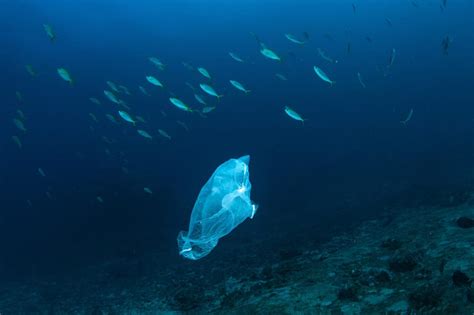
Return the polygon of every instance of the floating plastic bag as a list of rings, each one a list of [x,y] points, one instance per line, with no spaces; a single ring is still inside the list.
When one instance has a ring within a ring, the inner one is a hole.
[[[248,155],[237,159],[231,159],[219,166],[201,190],[192,211],[188,232],[181,231],[178,236],[178,243],[179,253],[187,259],[197,260],[209,254],[217,244],[219,239],[228,234],[248,217],[253,218],[258,206],[252,203],[250,198],[251,186],[249,179],[249,171],[248,166],[250,157]]]

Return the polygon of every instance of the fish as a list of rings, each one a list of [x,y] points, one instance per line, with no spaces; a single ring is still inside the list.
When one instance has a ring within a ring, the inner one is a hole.
[[[385,20],[388,26],[392,27],[393,25],[391,19],[387,18],[385,18]]]
[[[139,89],[144,95],[149,96],[151,95],[146,91],[146,89],[144,87],[140,86],[139,85]]]
[[[24,123],[20,120],[15,118],[14,120],[13,118],[13,121],[16,127],[23,132],[27,132],[27,130],[24,125]]]
[[[114,82],[110,81],[106,81],[106,83],[112,91],[118,93],[120,92],[117,86]]]
[[[211,77],[209,73],[205,68],[201,67],[197,68],[198,72],[205,77],[209,79],[211,79]]]
[[[264,45],[260,39],[258,35],[253,32],[250,32],[250,33],[254,38],[258,44],[259,45],[262,47],[264,47]]]
[[[112,144],[114,142],[108,138],[109,137],[103,136],[101,138],[102,141],[108,144]]]
[[[136,120],[142,123],[146,123],[146,122],[144,118],[140,116],[136,116],[136,118],[135,116]]]
[[[286,114],[290,117],[295,120],[300,121],[304,124],[304,121],[307,119],[303,119],[299,114],[289,107],[287,106],[285,106],[284,110]]]
[[[202,113],[209,113],[215,109],[217,107],[205,107],[202,109]]]
[[[352,7],[354,15],[356,12],[356,8],[357,10],[355,3],[352,3]]]
[[[163,137],[169,139],[167,140],[171,140],[171,136],[165,131],[161,129],[158,129],[159,134]]]
[[[28,64],[26,65],[25,66],[25,67],[27,71],[32,77],[36,77],[37,75],[37,74],[33,68],[32,65]]]
[[[162,109],[160,112],[161,113],[163,117],[167,117],[166,111],[165,113]]]
[[[335,60],[329,57],[326,53],[326,52],[319,48],[317,48],[318,53],[322,59],[323,59],[331,63],[338,63],[338,60]]]
[[[64,68],[58,68],[57,71],[58,75],[65,81],[71,84],[71,85],[73,84],[73,80],[68,71]]]
[[[188,127],[184,122],[177,120],[176,123],[183,127],[186,131],[189,131],[189,128]]]
[[[207,84],[201,83],[200,86],[201,89],[208,94],[215,97],[219,100],[223,97],[223,95],[219,95],[214,89],[213,87]]]
[[[443,52],[444,55],[448,55],[448,53],[449,47],[452,41],[448,35],[443,38],[441,45]]]
[[[116,94],[113,94],[113,92],[106,90],[104,90],[104,93],[107,98],[112,102],[118,104],[120,104],[120,100],[114,95]]]
[[[137,132],[139,135],[143,137],[151,140],[153,139],[151,135],[146,131],[141,129],[138,129]]]
[[[278,73],[277,72],[276,77],[283,81],[287,81],[288,79],[282,74]]]
[[[97,196],[96,199],[99,203],[104,203],[104,201],[102,197],[101,196]]]
[[[18,149],[22,149],[22,143],[18,136],[13,136],[11,137],[13,141],[14,143],[15,141],[15,144],[20,148]]]
[[[267,58],[272,60],[281,61],[281,58],[273,51],[267,48],[263,47],[260,51],[261,54]]]
[[[300,45],[303,45],[307,42],[303,41],[302,41],[296,38],[294,35],[290,34],[286,33],[288,34],[284,34],[284,35],[288,40],[292,42]]]
[[[135,121],[127,112],[123,111],[118,111],[119,114],[121,118],[127,122],[132,123],[134,126],[136,123]]]
[[[399,122],[402,123],[400,124],[406,125],[411,119],[413,115],[413,109],[411,108],[408,114],[408,115],[405,120]]]
[[[325,33],[323,36],[329,41],[333,42],[335,41],[334,37],[330,34],[329,33]]]
[[[194,70],[194,68],[191,64],[184,62],[182,62],[182,64],[187,70],[192,71]]]
[[[179,109],[185,111],[192,112],[192,109],[189,107],[183,102],[180,99],[172,97],[169,99],[172,104],[173,105]]]
[[[40,176],[45,177],[46,177],[46,175],[43,169],[42,168],[38,168],[38,172]]]
[[[54,42],[56,38],[55,32],[54,31],[51,25],[47,24],[43,24],[44,31],[45,31],[51,42]]]
[[[366,36],[365,39],[368,41],[366,42],[372,43],[373,41],[371,37],[370,36]]]
[[[363,88],[366,88],[366,86],[362,79],[361,75],[359,72],[357,73],[358,79],[360,83]]]
[[[20,118],[20,119],[25,120],[25,116],[23,112],[24,111],[22,111],[18,109],[16,112]]]
[[[23,95],[18,91],[15,92],[16,96],[16,97],[19,102],[23,102],[24,98],[23,100]]]
[[[146,76],[146,80],[153,85],[160,87],[163,87],[163,85],[159,80],[152,76]]]
[[[122,85],[119,85],[118,88],[119,89],[119,93],[123,93],[127,95],[131,95],[130,91],[129,90],[126,86]]]
[[[330,80],[328,76],[325,73],[325,72],[318,67],[316,66],[314,66],[314,70],[318,77],[324,81],[330,84],[331,86],[337,82]]]
[[[242,59],[236,54],[232,52],[229,52],[229,56],[236,61],[242,63],[244,62],[243,59]]]
[[[106,114],[106,118],[110,120],[112,123],[117,124],[118,124],[118,123],[114,116],[110,115],[111,114]]]
[[[153,194],[153,193],[150,188],[146,187],[143,188],[144,192],[145,192],[149,194]]]
[[[419,8],[419,6],[417,2],[413,1],[411,1],[412,6],[416,8]]]
[[[95,97],[92,97],[88,99],[93,103],[97,105],[101,105],[101,102],[96,98]]]
[[[98,119],[97,118],[93,113],[89,113],[89,115],[93,121],[94,120],[97,124],[98,123]]]
[[[149,57],[148,60],[153,64],[159,68],[160,70],[164,70],[165,66],[161,61],[161,60],[155,57]]]
[[[247,94],[248,93],[252,91],[246,89],[245,88],[242,84],[237,81],[233,80],[228,81],[237,89],[241,91],[242,91]]]
[[[53,196],[52,196],[51,192],[47,191],[45,192],[47,193],[45,193],[48,199],[50,200],[54,200]]]
[[[395,48],[393,48],[391,53],[389,59],[388,67],[391,67],[394,63],[396,55],[396,51]]]
[[[205,106],[208,104],[204,101],[204,100],[202,95],[196,94],[194,94],[195,99],[201,104]]]
[[[190,88],[194,93],[196,89],[191,83],[188,82],[185,82],[185,85]]]

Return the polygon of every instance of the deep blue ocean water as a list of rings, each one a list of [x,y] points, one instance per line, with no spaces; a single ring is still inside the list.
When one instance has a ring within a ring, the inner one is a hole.
[[[12,277],[28,276],[33,269],[48,273],[99,262],[122,251],[163,251],[163,263],[172,264],[180,259],[176,246],[177,232],[185,229],[198,191],[217,166],[230,158],[251,155],[252,198],[261,206],[256,216],[226,237],[206,260],[212,262],[212,255],[219,255],[220,247],[243,246],[242,239],[284,235],[289,242],[350,227],[359,222],[382,214],[392,206],[444,205],[453,196],[460,199],[473,188],[474,82],[474,6],[471,0],[448,0],[445,9],[439,0],[395,1],[126,1],[120,0],[74,1],[1,0],[0,5],[1,46],[0,167],[0,243],[2,268]],[[224,95],[220,103],[207,96],[206,101],[218,107],[205,118],[173,108],[168,100],[172,93],[193,107],[199,107],[186,81],[198,88],[204,77],[183,67],[182,62],[206,68],[213,76],[212,85]],[[134,127],[122,121],[114,126],[104,115],[117,113],[118,107],[102,95],[108,80],[127,86],[133,95],[123,97],[135,115],[143,116],[147,122],[143,127],[155,136],[151,142],[139,136]],[[263,57],[251,31],[285,59],[279,63]],[[304,125],[284,115],[283,106],[290,106],[308,120]],[[314,64],[322,68],[336,83],[332,87],[320,80],[313,71]],[[12,122],[19,108],[25,115],[26,134],[18,130]],[[303,31],[310,35],[306,45],[293,44],[283,36],[289,32],[303,39]],[[72,86],[60,79],[55,69],[65,67],[75,80]],[[230,78],[245,84],[252,92],[246,96],[229,85]],[[165,89],[154,88],[144,78],[151,73],[164,82]],[[53,44],[46,35],[42,24],[51,24],[57,36]],[[161,72],[147,60],[155,55],[167,66]],[[319,47],[339,63],[328,63],[317,54]],[[241,64],[228,57],[232,50],[247,62]],[[157,130],[164,129],[173,137],[170,142],[158,135]],[[392,48],[396,50],[394,62],[385,76]],[[24,68],[30,63],[38,74],[32,78]],[[400,123],[412,108],[414,117],[405,125]],[[447,54],[440,45],[448,35],[450,43]],[[10,137],[19,136],[23,144],[21,151]],[[137,86],[143,85],[152,96],[143,96]],[[175,120],[185,121],[190,131],[185,131]],[[356,77],[359,71],[367,87],[363,88]],[[289,81],[280,81],[274,74],[283,73]],[[97,97],[103,105],[92,104],[88,98]],[[107,144],[100,137],[112,139],[117,143]],[[91,120],[89,112],[98,117],[98,124]],[[46,177],[38,176],[38,167],[45,171]],[[146,194],[142,187],[149,187],[154,194]],[[16,91],[20,91],[24,101],[17,100]]]

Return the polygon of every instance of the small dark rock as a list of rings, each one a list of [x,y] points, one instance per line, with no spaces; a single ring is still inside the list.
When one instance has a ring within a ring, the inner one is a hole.
[[[94,308],[92,309],[90,314],[93,315],[101,315],[103,314],[99,306],[94,306],[96,307],[92,307]]]
[[[457,270],[453,273],[452,278],[453,284],[456,286],[466,286],[470,287],[472,282],[472,281],[466,274],[459,270]]]
[[[289,276],[293,272],[301,270],[301,268],[298,264],[287,262],[283,263],[282,263],[277,267],[273,269],[273,273],[281,277],[285,277]]]
[[[301,251],[300,251],[296,249],[284,249],[279,252],[279,255],[282,260],[288,260],[299,256],[302,254]]]
[[[474,289],[469,289],[467,292],[467,299],[470,303],[474,303]]]
[[[426,285],[419,288],[414,292],[409,295],[409,302],[412,308],[416,310],[422,309],[426,311],[432,309],[436,307],[441,303],[442,295],[440,291],[433,285]]]
[[[402,242],[398,241],[400,240],[392,239],[387,239],[382,242],[381,247],[392,251],[400,249],[402,245]]]
[[[392,258],[392,259],[389,263],[389,267],[391,271],[398,272],[408,272],[414,270],[418,264],[416,260],[413,256],[414,255],[406,254],[408,255],[399,256]]]
[[[338,293],[338,299],[340,300],[344,300],[357,301],[357,291],[355,287],[353,286],[346,286],[345,288],[341,288]]]
[[[391,277],[389,273],[387,271],[383,270],[379,272],[374,276],[374,277],[377,282],[380,283],[386,283],[391,281]]]
[[[239,300],[243,298],[244,298],[245,294],[239,290],[238,290],[224,296],[221,302],[221,307],[228,308],[233,308],[237,305]]]
[[[459,227],[462,228],[466,229],[469,228],[473,228],[474,226],[474,219],[473,219],[466,217],[460,217],[456,222]]]
[[[272,278],[273,275],[272,266],[265,266],[262,270],[260,275],[261,277],[262,278],[267,280]]]
[[[182,311],[188,311],[194,309],[198,307],[205,302],[204,291],[198,289],[190,288],[186,288],[176,293],[174,297],[174,304]]]
[[[443,274],[445,267],[448,261],[447,260],[443,258],[440,263],[439,268],[440,273]]]

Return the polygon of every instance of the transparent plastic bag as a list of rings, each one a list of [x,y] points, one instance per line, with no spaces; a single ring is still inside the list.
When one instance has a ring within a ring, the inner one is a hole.
[[[178,246],[180,255],[188,259],[197,260],[209,254],[217,244],[219,239],[228,234],[236,227],[249,217],[253,218],[258,206],[252,202],[250,198],[251,186],[249,179],[249,171],[248,166],[250,158],[248,155],[237,159],[231,159],[219,166],[201,190],[192,211],[189,227],[189,232],[181,231],[178,236]]]

